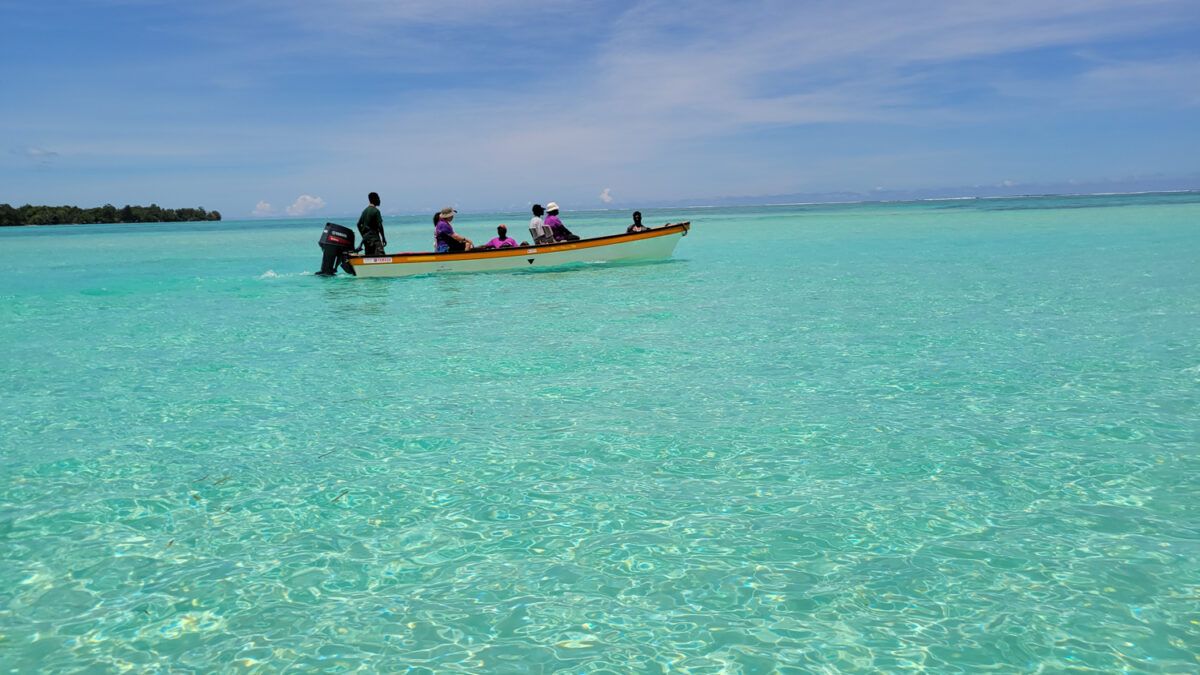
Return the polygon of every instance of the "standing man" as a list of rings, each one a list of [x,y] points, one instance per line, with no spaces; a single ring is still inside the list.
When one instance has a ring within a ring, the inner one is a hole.
[[[375,192],[370,192],[368,196],[369,204],[363,211],[357,223],[357,228],[361,234],[366,256],[380,256],[385,255],[385,248],[387,244],[383,226],[382,217],[378,208],[381,202],[379,195]]]

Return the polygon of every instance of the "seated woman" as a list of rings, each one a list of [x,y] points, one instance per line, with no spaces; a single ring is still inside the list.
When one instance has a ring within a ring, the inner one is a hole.
[[[446,207],[433,216],[435,227],[435,252],[441,253],[452,252],[461,252],[473,247],[473,243],[468,239],[455,233],[452,226],[452,222],[456,212],[452,207]]]
[[[634,233],[646,231],[650,229],[642,224],[642,215],[640,211],[636,211],[632,214],[633,222],[627,229],[627,233]]]
[[[559,216],[559,206],[554,202],[549,202],[546,207],[546,217],[544,223],[551,228],[555,242],[568,241],[574,241],[579,240],[579,237],[570,232],[565,226]]]
[[[498,236],[484,244],[483,248],[497,249],[507,247],[517,247],[517,242],[507,235],[507,230],[506,225],[502,224],[497,227],[497,232]]]

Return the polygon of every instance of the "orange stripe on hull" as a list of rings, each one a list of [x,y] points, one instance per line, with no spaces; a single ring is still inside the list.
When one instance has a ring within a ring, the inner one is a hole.
[[[577,241],[540,245],[458,253],[417,253],[385,254],[381,256],[362,256],[350,258],[351,264],[357,266],[365,265],[431,262],[449,262],[524,256],[585,249],[642,240],[686,232],[690,229],[690,222],[670,224],[646,232],[627,234],[613,235]]]

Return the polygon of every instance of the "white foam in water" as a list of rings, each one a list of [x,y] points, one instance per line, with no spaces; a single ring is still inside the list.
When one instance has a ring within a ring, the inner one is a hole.
[[[278,273],[273,270],[268,270],[256,278],[262,280],[273,279],[278,279],[287,277],[304,276],[312,276],[314,273],[310,271],[306,271],[283,273]]]

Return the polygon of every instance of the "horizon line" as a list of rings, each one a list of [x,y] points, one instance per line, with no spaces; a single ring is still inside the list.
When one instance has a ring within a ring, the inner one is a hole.
[[[774,202],[727,204],[704,204],[688,205],[672,204],[651,207],[591,208],[576,209],[575,212],[609,212],[645,208],[672,209],[714,209],[719,208],[807,206],[863,204],[889,204],[952,201],[994,200],[1063,197],[1133,196],[1142,195],[1200,193],[1200,187],[1183,189],[1110,192],[1046,193],[1033,193],[1006,195],[951,196],[896,199],[869,199],[792,202]],[[276,221],[330,217],[353,217],[353,212],[319,215],[287,216],[250,216],[231,220]],[[516,213],[507,209],[459,209],[458,212],[469,214]],[[407,211],[383,212],[384,216],[407,217],[432,215],[423,212]],[[743,197],[728,197],[732,200],[751,199]]]

